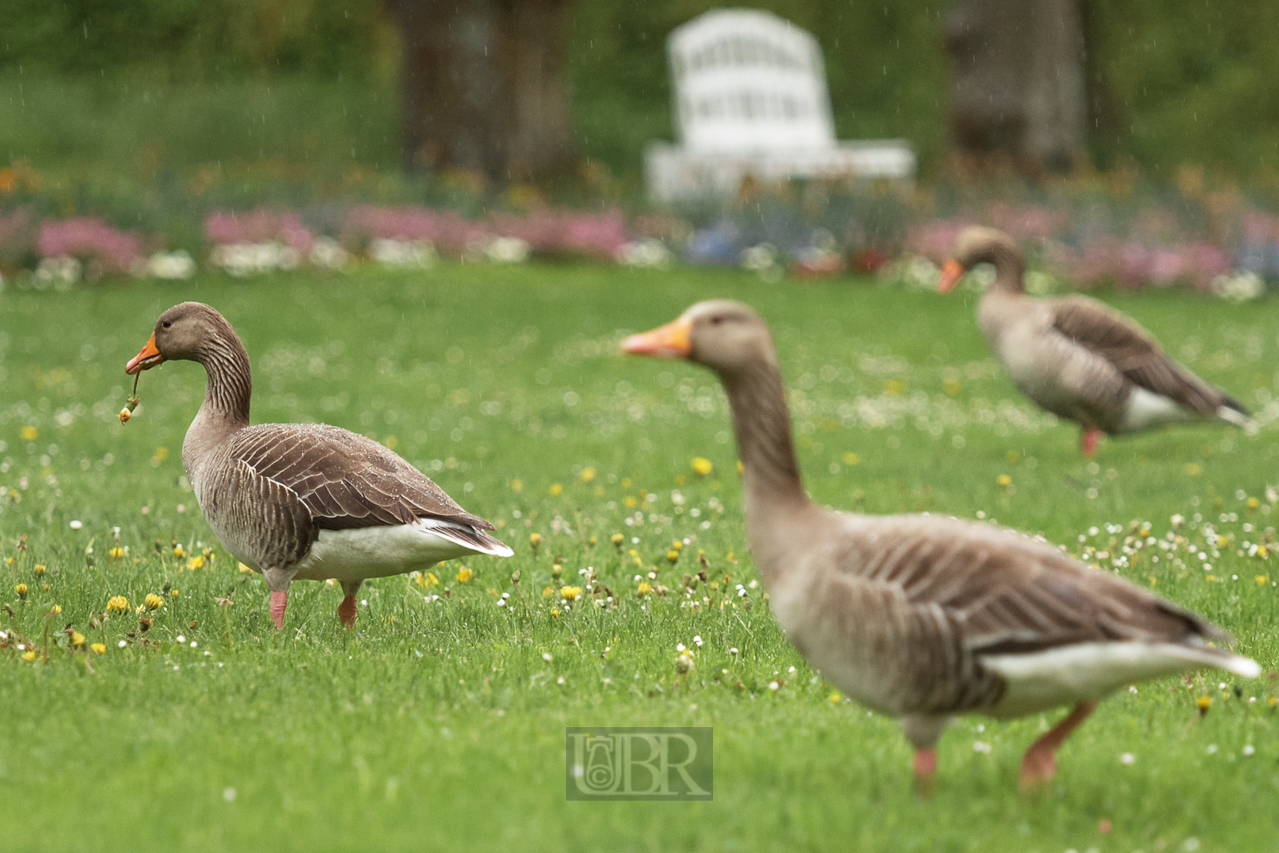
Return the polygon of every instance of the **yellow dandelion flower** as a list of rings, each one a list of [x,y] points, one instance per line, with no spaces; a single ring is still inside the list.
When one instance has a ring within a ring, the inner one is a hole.
[[[43,575],[46,571],[46,566],[43,564],[34,564],[33,569],[34,573],[38,575]]]
[[[1216,543],[1219,548],[1226,547],[1229,543],[1228,538],[1224,535],[1219,535],[1217,538]]]
[[[34,650],[30,650],[21,655],[21,660],[28,662],[33,662],[36,660],[37,654]]]
[[[176,589],[172,589],[170,592],[171,597],[175,599],[179,597],[179,591]]]
[[[1255,575],[1255,581],[1259,586],[1263,586],[1269,582],[1269,578],[1268,575]]]
[[[21,436],[23,440],[30,441],[35,441],[38,437],[39,433],[38,429],[32,426],[24,426],[21,430]]]
[[[828,701],[833,704],[837,704],[841,702],[843,698],[842,694],[838,690],[834,690],[828,697]]]
[[[187,562],[187,568],[190,570],[196,570],[204,568],[206,563],[205,557],[201,555],[196,555],[196,556],[189,558]]]
[[[108,553],[109,557],[115,560],[121,559],[125,554],[125,549],[117,545],[111,548]]]
[[[620,533],[614,533],[610,538],[611,543],[620,549],[624,541],[624,536]]]
[[[740,475],[744,473],[744,466],[741,460],[739,459],[736,464],[736,469],[738,474]]]
[[[173,555],[178,558],[182,558],[187,556],[187,553],[181,544],[179,544],[174,546],[173,551]]]
[[[1264,545],[1258,546],[1257,556],[1262,559],[1267,559],[1269,552],[1268,548]]]
[[[542,599],[548,599],[552,597],[554,593],[554,589],[550,586],[546,586],[541,592]]]
[[[23,583],[19,583],[15,586],[15,590],[18,596],[23,599],[27,596],[28,590],[27,585]]]
[[[678,561],[679,557],[679,551],[672,549],[667,552],[666,557],[670,563],[674,564]]]
[[[572,601],[576,599],[580,596],[582,591],[581,587],[571,586],[565,586],[560,589],[560,594],[563,599],[567,601]]]
[[[1279,705],[1279,697],[1273,696],[1267,697],[1267,705],[1272,707],[1278,705]]]
[[[124,596],[115,596],[110,598],[107,604],[107,611],[110,613],[127,613],[130,608],[128,599]]]
[[[60,605],[56,604],[52,604],[48,612],[48,615],[58,615],[62,613],[62,609]]]
[[[468,583],[474,576],[474,572],[468,568],[463,567],[458,572],[456,576],[456,581],[459,583]]]
[[[1002,474],[997,477],[997,483],[1001,488],[1005,488],[1011,485],[1012,481],[1010,476]]]
[[[1202,467],[1195,463],[1187,463],[1184,468],[1186,475],[1194,477],[1199,476],[1202,472]]]
[[[1196,706],[1201,714],[1206,713],[1212,704],[1212,698],[1207,695],[1201,695],[1196,700]]]
[[[586,467],[581,472],[579,476],[580,481],[584,483],[588,483],[594,480],[597,472],[593,467]]]
[[[563,491],[563,486],[559,483],[553,483],[549,488],[549,494],[552,496],[559,496]]]
[[[637,498],[628,495],[623,498],[623,505],[629,509],[634,509],[637,505]]]
[[[558,609],[553,609],[550,611],[550,615],[555,618],[559,618],[562,612]]]
[[[536,552],[542,540],[541,534],[535,532],[530,534],[529,541],[531,548]]]
[[[510,483],[511,490],[518,493],[522,490],[523,486],[522,481],[518,479],[513,479]]]
[[[854,452],[847,452],[842,455],[842,460],[843,464],[853,466],[860,463],[860,458],[858,454]]]
[[[106,652],[106,645],[100,642],[97,642],[90,645],[90,647],[96,654],[101,655]]]
[[[72,646],[78,648],[84,646],[86,639],[84,635],[77,631],[72,631],[70,638]]]
[[[251,567],[241,562],[237,562],[238,570],[241,573],[247,574],[251,574],[255,571]]]
[[[154,611],[163,605],[164,601],[160,596],[154,593],[148,593],[144,599],[144,607],[148,610]]]
[[[713,470],[713,465],[711,461],[703,457],[694,457],[691,462],[691,466],[695,473],[702,476],[709,475]]]
[[[639,583],[637,589],[637,593],[642,596],[652,592],[652,586],[646,581]]]
[[[1258,498],[1254,497],[1250,497],[1246,499],[1246,504],[1249,509],[1257,509],[1259,506],[1259,502]]]

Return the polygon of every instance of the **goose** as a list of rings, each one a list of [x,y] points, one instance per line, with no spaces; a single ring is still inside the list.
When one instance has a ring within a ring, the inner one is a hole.
[[[976,318],[984,336],[1020,391],[1043,409],[1081,426],[1081,449],[1086,457],[1094,456],[1101,433],[1115,435],[1138,432],[1167,424],[1217,420],[1252,429],[1252,420],[1238,402],[1170,358],[1149,333],[1130,318],[1087,296],[1075,295],[1057,298],[1033,298],[1023,292],[1024,257],[1010,236],[991,228],[972,225],[958,234],[951,258],[944,263],[937,290],[948,294],[977,263],[993,263],[996,274],[993,284],[980,299]]]
[[[1019,773],[1022,788],[1033,788],[1055,775],[1057,748],[1106,695],[1133,682],[1212,666],[1249,678],[1261,672],[1256,662],[1215,646],[1229,636],[1204,619],[1129,582],[1076,561],[1044,541],[995,525],[924,515],[873,516],[832,511],[816,506],[805,493],[794,453],[781,372],[767,325],[750,307],[732,300],[696,303],[674,322],[623,341],[625,353],[689,360],[715,371],[726,390],[742,468],[746,530],[751,552],[779,624],[799,652],[836,687],[871,710],[897,718],[914,749],[914,776],[921,795],[931,790],[937,765],[936,745],[950,717],[970,712],[1008,719],[1066,706],[1073,710],[1026,750]]]
[[[230,323],[211,306],[187,301],[162,313],[142,350],[125,365],[132,376],[170,360],[193,360],[207,369],[207,394],[185,437],[182,450],[183,467],[207,523],[224,546],[238,560],[264,576],[270,591],[270,616],[276,627],[282,630],[289,586],[294,579],[338,579],[345,595],[337,611],[342,624],[353,628],[357,610],[356,593],[365,579],[423,570],[441,561],[471,554],[510,556],[514,551],[489,533],[495,525],[464,510],[427,477],[384,446],[348,430],[321,424],[250,424],[251,375],[248,354]]]

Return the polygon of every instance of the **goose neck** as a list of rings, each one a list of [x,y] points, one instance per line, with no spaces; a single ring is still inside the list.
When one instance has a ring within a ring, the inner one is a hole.
[[[1007,295],[1020,294],[1024,293],[1024,279],[1025,261],[1020,252],[1012,246],[996,245],[991,248],[989,261],[995,266],[996,276],[989,292]]]
[[[807,507],[809,502],[803,488],[795,455],[782,377],[775,361],[756,361],[745,368],[724,377],[741,462],[748,524],[755,528],[757,523],[783,512]]]
[[[251,390],[251,376],[248,355],[238,337],[218,335],[211,338],[194,359],[205,367],[208,378],[205,398],[187,433],[183,447],[184,466],[190,479],[208,454],[231,434],[249,425]]]

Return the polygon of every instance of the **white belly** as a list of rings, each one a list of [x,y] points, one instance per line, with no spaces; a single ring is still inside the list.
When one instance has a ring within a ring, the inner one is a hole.
[[[341,582],[388,576],[426,569],[442,561],[478,552],[434,533],[428,525],[420,523],[345,530],[321,530],[307,557],[298,563],[295,578],[320,580],[335,578]]]
[[[1122,426],[1124,432],[1135,432],[1165,424],[1182,422],[1204,418],[1171,399],[1139,387],[1134,387],[1125,403]]]
[[[1069,646],[1036,653],[981,656],[981,663],[1006,679],[1007,689],[999,703],[982,711],[996,718],[1011,718],[1103,697],[1125,685],[1144,680],[1200,668],[1215,667],[1230,668],[1232,663],[1208,651],[1172,643],[1096,642]]]

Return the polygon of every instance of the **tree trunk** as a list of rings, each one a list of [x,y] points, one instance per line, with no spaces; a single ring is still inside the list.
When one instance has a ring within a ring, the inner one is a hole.
[[[948,110],[955,147],[962,158],[980,165],[1007,165],[1025,173],[1067,172],[1083,163],[1086,113],[1083,34],[1080,0],[956,0],[947,17],[945,39],[955,67]]]
[[[573,0],[393,0],[403,42],[403,164],[406,171],[459,169],[479,173],[493,183],[549,177],[569,169],[574,160],[565,68]]]

